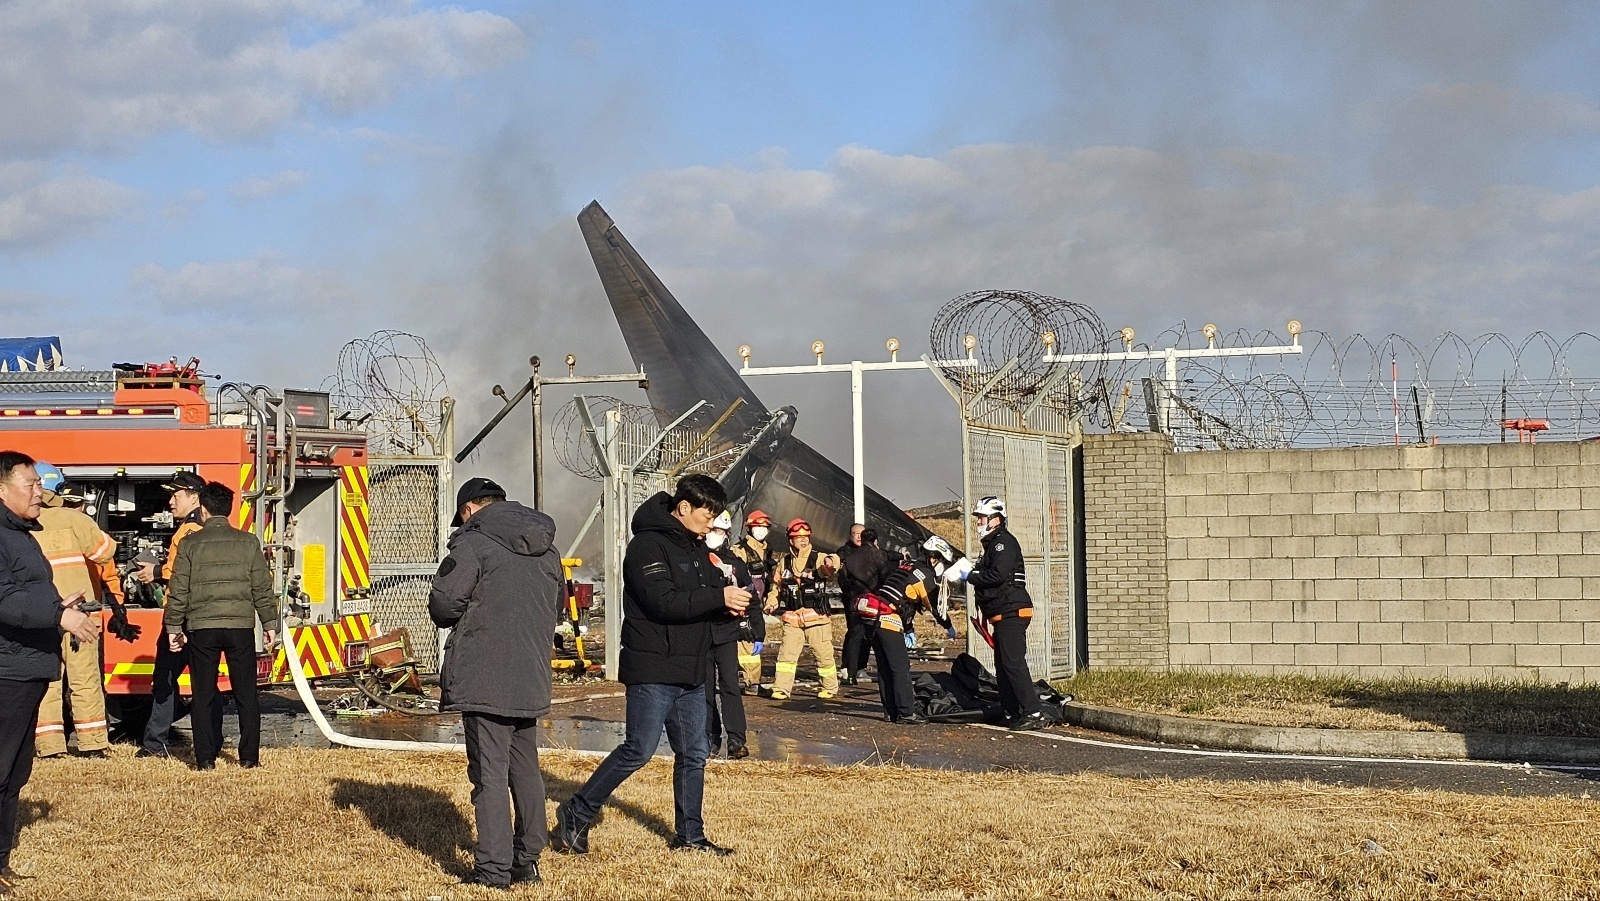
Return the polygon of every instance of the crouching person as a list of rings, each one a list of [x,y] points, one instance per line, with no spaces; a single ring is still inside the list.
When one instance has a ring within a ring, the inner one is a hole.
[[[537,720],[549,711],[551,683],[551,640],[561,603],[562,571],[554,546],[555,524],[548,515],[508,499],[505,490],[490,479],[473,477],[460,488],[448,555],[438,568],[429,597],[429,614],[438,627],[453,629],[445,647],[441,684],[441,708],[462,713],[477,832],[475,867],[464,883],[505,888],[513,883],[539,882],[538,858],[546,843],[545,789],[538,763]]]

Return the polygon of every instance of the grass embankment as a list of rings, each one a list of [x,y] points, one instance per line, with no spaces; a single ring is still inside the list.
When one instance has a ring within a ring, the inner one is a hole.
[[[1150,673],[1112,670],[1083,672],[1062,685],[1084,703],[1159,713],[1269,726],[1493,733],[1600,737],[1600,687],[1498,682],[1452,682],[1428,680],[1364,681],[1333,677],[1265,676],[1194,672]]]
[[[870,767],[826,769],[748,762],[711,768],[708,786],[708,833],[739,851],[727,860],[667,851],[672,819],[670,763],[655,762],[624,786],[592,835],[595,852],[585,857],[544,856],[544,885],[518,887],[513,896],[533,898],[696,898],[1223,897],[1332,898],[1600,897],[1600,863],[1592,840],[1600,815],[1588,800],[1489,797],[1276,783],[1132,780],[1096,775],[971,774]],[[471,862],[472,816],[462,757],[345,751],[268,750],[264,769],[192,772],[177,761],[136,760],[119,747],[110,761],[44,760],[23,796],[24,829],[13,865],[34,875],[15,898],[438,898],[499,896],[456,884]],[[553,810],[593,770],[595,760],[550,754],[543,760]]]

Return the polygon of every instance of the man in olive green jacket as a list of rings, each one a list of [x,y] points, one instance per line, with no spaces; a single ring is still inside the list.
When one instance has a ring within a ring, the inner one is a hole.
[[[165,622],[170,648],[175,652],[189,646],[193,699],[191,714],[196,768],[213,769],[220,744],[221,700],[218,690],[219,661],[225,654],[240,721],[239,766],[248,768],[259,767],[260,713],[256,679],[256,643],[254,629],[258,617],[264,630],[264,644],[270,649],[279,628],[279,608],[260,540],[252,534],[235,528],[227,522],[235,500],[232,490],[217,482],[208,482],[198,493],[207,518],[203,526],[184,541],[175,562],[169,584]]]

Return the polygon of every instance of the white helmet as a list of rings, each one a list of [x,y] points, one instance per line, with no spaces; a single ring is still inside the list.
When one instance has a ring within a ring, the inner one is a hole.
[[[923,543],[922,548],[931,555],[939,555],[947,564],[955,561],[955,553],[953,548],[946,540],[939,536],[933,534]]]
[[[1005,502],[996,496],[985,496],[979,500],[972,510],[972,516],[1006,516]]]
[[[731,530],[732,524],[732,518],[730,512],[725,510],[717,516],[712,525],[712,530],[720,530],[727,531]]]

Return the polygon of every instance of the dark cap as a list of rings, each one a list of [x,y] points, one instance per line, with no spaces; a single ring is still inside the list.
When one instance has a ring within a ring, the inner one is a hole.
[[[206,485],[206,480],[195,473],[185,471],[175,473],[173,477],[163,484],[163,488],[169,491],[188,490],[197,492]]]
[[[485,497],[495,497],[501,499],[506,499],[507,495],[504,489],[491,479],[480,477],[475,477],[464,483],[458,491],[456,501],[456,512],[451,522],[451,527],[458,527],[462,524],[461,509],[470,501]]]

